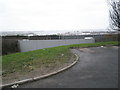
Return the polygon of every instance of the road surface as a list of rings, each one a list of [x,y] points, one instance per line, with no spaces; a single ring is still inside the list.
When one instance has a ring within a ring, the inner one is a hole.
[[[116,46],[112,46],[110,47],[96,47],[76,49],[72,49],[72,52],[77,54],[80,58],[77,64],[71,68],[63,72],[53,76],[40,80],[23,84],[24,85],[21,85],[17,88],[118,88],[118,47]]]

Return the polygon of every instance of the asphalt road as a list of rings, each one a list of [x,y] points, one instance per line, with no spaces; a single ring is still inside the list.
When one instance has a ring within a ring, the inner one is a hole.
[[[40,80],[23,84],[24,85],[21,85],[17,88],[118,88],[118,49],[115,45],[114,47],[99,47],[85,48],[80,50],[74,49],[72,49],[72,52],[77,54],[80,58],[77,64],[71,68],[63,72],[53,76]]]

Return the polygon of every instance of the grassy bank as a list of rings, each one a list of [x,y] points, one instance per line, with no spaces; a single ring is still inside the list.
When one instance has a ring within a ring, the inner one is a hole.
[[[6,55],[2,57],[2,61],[3,77],[4,77],[12,73],[16,73],[17,72],[22,73],[20,72],[24,73],[32,71],[36,69],[36,68],[49,67],[47,68],[52,67],[54,67],[60,65],[61,65],[66,62],[66,61],[70,59],[70,58],[73,54],[69,51],[69,48],[74,47],[92,47],[96,46],[111,45],[118,45],[118,42],[100,42],[100,43],[84,44],[78,44],[63,46],[55,47],[51,48],[41,49],[33,51],[18,53],[14,54]],[[120,42],[119,43],[120,45]]]

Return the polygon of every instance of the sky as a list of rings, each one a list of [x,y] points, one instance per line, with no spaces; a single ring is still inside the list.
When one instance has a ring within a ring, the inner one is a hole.
[[[5,31],[52,31],[64,31],[79,30],[77,31],[88,29],[104,29],[108,28],[109,24],[109,15],[108,11],[107,0],[0,0],[0,30]]]

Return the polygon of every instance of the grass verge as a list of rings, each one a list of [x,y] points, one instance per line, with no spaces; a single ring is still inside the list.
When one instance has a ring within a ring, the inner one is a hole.
[[[2,68],[3,72],[2,73],[3,77],[5,77],[12,73],[20,72],[18,73],[21,74],[27,74],[27,73],[32,71],[36,69],[36,68],[40,68],[47,67],[47,68],[51,67],[55,67],[59,65],[61,65],[68,61],[70,59],[71,55],[73,55],[69,50],[69,48],[76,47],[93,47],[97,46],[112,45],[119,45],[120,43],[120,42],[99,42],[99,43],[83,44],[78,44],[62,46],[50,48],[41,49],[33,51],[19,53],[13,54],[2,56]]]

